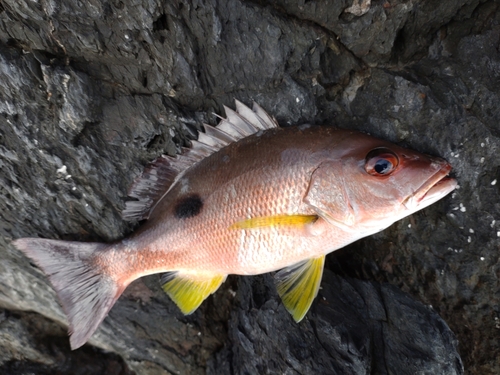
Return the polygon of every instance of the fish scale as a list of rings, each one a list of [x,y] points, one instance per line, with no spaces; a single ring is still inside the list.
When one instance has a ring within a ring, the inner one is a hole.
[[[297,187],[297,179],[293,173],[282,181],[268,187],[264,187],[267,177],[263,182],[258,180],[258,176],[248,173],[240,179],[236,178],[231,184],[236,185],[240,195],[236,198],[231,206],[227,206],[222,210],[215,210],[202,213],[196,218],[190,222],[195,233],[199,233],[190,237],[188,228],[172,219],[165,221],[163,225],[165,227],[163,236],[172,238],[167,242],[174,244],[179,244],[183,247],[189,248],[198,253],[208,253],[207,258],[214,251],[216,261],[214,266],[218,268],[218,259],[223,254],[217,254],[217,249],[239,248],[241,233],[228,229],[234,220],[246,218],[249,214],[248,207],[252,207],[250,213],[256,216],[271,216],[281,213],[293,214],[298,210],[301,204],[300,199],[305,193],[307,187],[306,178],[301,178],[304,182],[302,189]],[[258,233],[258,240],[252,242],[265,244],[272,248],[282,248],[283,244],[275,241],[281,241],[280,236],[265,233]],[[220,206],[217,202],[223,200],[219,197],[226,195],[226,189],[221,188],[212,194],[206,204],[215,207]],[[226,262],[231,268],[231,273],[251,273],[246,269],[242,269],[238,263],[238,257],[234,257]],[[264,264],[270,264],[273,260],[260,257],[257,251],[256,256],[262,259],[253,268],[257,269]],[[180,237],[186,237],[186,233],[188,238],[194,238],[188,243],[183,242]],[[232,252],[225,250],[226,259]],[[207,262],[204,267],[210,267],[211,262]],[[262,170],[258,169],[254,172],[258,175]],[[175,248],[169,248],[169,252],[175,251]],[[221,228],[214,231],[208,228]],[[221,271],[216,268],[214,272]],[[268,179],[271,180],[271,172]],[[247,236],[248,240],[253,236]]]
[[[396,221],[439,200],[456,187],[456,180],[446,177],[452,168],[445,160],[419,153],[361,133],[324,126],[306,126],[279,128],[275,120],[256,104],[251,109],[236,101],[236,111],[226,109],[227,118],[214,127],[205,124],[205,132],[176,158],[162,156],[149,165],[133,185],[123,216],[125,220],[146,220],[139,229],[129,237],[111,244],[85,243],[29,238],[16,239],[13,244],[36,263],[48,276],[57,293],[70,324],[71,344],[73,350],[87,341],[127,286],[136,278],[161,272],[163,288],[185,314],[191,313],[220,286],[228,274],[251,275],[274,271],[277,290],[286,308],[297,322],[304,318],[318,292],[326,254],[387,227]]]

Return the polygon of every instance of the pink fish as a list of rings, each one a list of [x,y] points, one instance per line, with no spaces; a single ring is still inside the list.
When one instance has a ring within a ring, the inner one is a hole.
[[[21,238],[12,243],[33,260],[49,277],[70,323],[71,348],[78,348],[89,339],[127,286],[135,279],[154,273],[167,273],[162,277],[163,288],[185,314],[192,313],[209,295],[217,290],[228,274],[253,275],[279,270],[275,276],[277,289],[285,306],[297,322],[304,317],[317,293],[321,280],[325,255],[359,239],[385,229],[396,221],[441,199],[456,187],[456,180],[446,177],[452,168],[445,160],[415,152],[358,132],[317,126],[279,127],[274,119],[255,103],[252,110],[236,100],[236,111],[226,108],[227,117],[216,128],[205,124],[205,132],[176,158],[161,156],[147,168],[131,189],[130,196],[138,200],[128,202],[123,217],[129,220],[147,219],[144,225],[129,237],[111,244],[71,242],[36,238]]]

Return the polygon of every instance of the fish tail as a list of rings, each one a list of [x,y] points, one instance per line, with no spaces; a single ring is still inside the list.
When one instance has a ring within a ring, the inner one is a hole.
[[[83,345],[95,331],[123,291],[126,285],[122,285],[97,267],[94,261],[100,252],[111,246],[106,244],[73,242],[33,238],[23,238],[13,241],[14,245],[37,264],[47,275],[57,294],[69,321],[69,327],[70,343],[73,350]]]

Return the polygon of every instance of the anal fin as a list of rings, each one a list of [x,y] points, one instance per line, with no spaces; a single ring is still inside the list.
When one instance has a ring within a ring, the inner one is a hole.
[[[316,258],[308,259],[281,270],[275,276],[275,283],[280,296],[286,309],[290,312],[296,322],[300,322],[306,314],[318,292],[322,276],[325,258],[324,254],[323,256]]]
[[[225,280],[227,275],[202,273],[194,273],[170,272],[163,275],[161,279],[163,289],[176,304],[185,315],[193,313],[208,296],[216,291]]]

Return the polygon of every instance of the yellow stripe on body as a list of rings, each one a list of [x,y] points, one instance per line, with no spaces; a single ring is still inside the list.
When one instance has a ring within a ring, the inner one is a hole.
[[[318,219],[318,215],[278,215],[274,216],[262,217],[257,217],[244,220],[235,223],[230,226],[231,229],[252,229],[270,227],[301,227],[308,224],[314,223]]]

